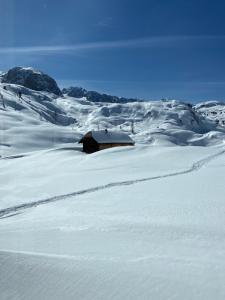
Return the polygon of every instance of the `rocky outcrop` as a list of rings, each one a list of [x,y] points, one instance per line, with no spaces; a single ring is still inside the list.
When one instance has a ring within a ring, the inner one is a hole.
[[[125,103],[139,101],[141,100],[127,98],[123,98],[106,94],[102,94],[95,91],[87,91],[86,89],[79,87],[68,87],[70,88],[65,88],[62,90],[63,94],[64,94],[71,97],[78,98],[86,97],[87,100],[93,102],[97,102],[116,103]]]
[[[40,71],[38,71],[32,68],[15,67],[11,69],[6,73],[2,76],[2,82],[5,83],[9,83],[21,85],[30,89],[38,91],[44,91],[48,92],[53,93],[59,96],[63,94],[62,93],[54,79],[48,75]]]
[[[87,90],[81,87],[71,87],[67,88],[63,88],[62,93],[65,94],[70,97],[79,98],[86,97],[87,93]]]

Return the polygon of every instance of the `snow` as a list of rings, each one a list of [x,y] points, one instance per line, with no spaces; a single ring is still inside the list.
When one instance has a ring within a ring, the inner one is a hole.
[[[225,274],[224,182],[225,168],[225,129],[222,123],[224,111],[221,103],[197,105],[193,107],[179,101],[167,101],[119,104],[115,103],[91,103],[84,98],[56,97],[51,94],[22,88],[22,100],[15,93],[22,86],[8,85],[6,91],[0,83],[0,119],[0,264],[1,268],[0,285],[0,299],[50,300],[127,299],[221,300],[225,298],[224,278]],[[136,142],[135,146],[113,148],[87,155],[81,152],[81,147],[76,143],[87,131],[107,128],[130,134],[131,121],[134,121],[134,132],[131,136]],[[211,115],[212,106],[215,112],[221,111],[219,123]]]
[[[218,125],[215,120],[205,117],[198,109],[180,101],[160,101],[138,102],[122,104],[120,103],[95,103],[87,101],[85,98],[79,99],[67,97],[63,98],[58,98],[53,101],[77,120],[75,127],[78,131],[85,133],[91,130],[102,130],[106,128],[124,132],[130,135],[132,139],[139,143],[148,143],[154,145],[195,145],[196,139],[199,146],[202,138],[202,145],[211,145],[221,141],[221,138],[224,138],[225,126]],[[215,134],[213,143],[208,133],[213,131],[217,132],[218,138]],[[131,134],[131,125],[134,121],[134,134]]]
[[[122,132],[116,131],[102,130],[100,131],[91,131],[92,137],[99,143],[134,143],[134,141],[126,134]]]
[[[55,96],[51,94],[47,93],[32,91],[21,86],[0,84],[0,94],[2,98],[0,96],[0,156],[5,156],[17,153],[32,151],[39,149],[44,149],[55,146],[62,143],[73,142],[80,138],[82,134],[78,134],[72,130],[72,127],[61,126],[64,125],[74,124],[75,119],[66,115],[66,113],[56,105],[52,103],[52,100]],[[22,99],[19,99],[17,95],[19,89],[22,91]],[[2,89],[6,85],[7,90]]]
[[[45,92],[34,91],[18,85],[12,84],[4,84],[0,83],[0,116],[1,120],[0,129],[1,138],[0,143],[0,155],[3,156],[43,149],[53,148],[60,144],[71,142],[71,143],[78,142],[83,135],[89,131],[100,131],[106,128],[111,131],[118,131],[129,135],[137,143],[166,146],[182,145],[180,146],[194,145],[203,146],[219,144],[225,137],[225,123],[224,125],[225,107],[218,103],[214,106],[214,110],[219,110],[219,124],[214,114],[206,115],[206,111],[211,111],[212,107],[204,106],[204,104],[193,107],[190,105],[176,100],[166,101],[132,102],[123,104],[119,103],[95,103],[88,101],[84,98],[79,99],[73,98],[67,96],[61,97]],[[18,91],[22,91],[22,99],[18,98]]]
[[[1,167],[7,169],[5,180],[1,180],[1,207],[4,208],[40,200],[31,206],[18,208],[1,216],[0,229],[0,250],[1,270],[5,276],[0,277],[1,293],[11,299],[63,299],[105,299],[199,299],[224,299],[225,294],[224,283],[224,245],[224,170],[224,147],[162,147],[141,146],[133,147],[112,149],[96,153],[88,156],[68,150],[60,150],[47,152],[39,152],[26,157],[1,161]],[[48,201],[49,194],[63,196]],[[113,186],[103,187],[104,184],[118,182]],[[134,180],[129,184],[122,184],[124,180]],[[199,160],[198,168],[191,166]],[[81,194],[67,195],[82,190]],[[148,177],[147,181],[134,181]],[[89,191],[93,187],[100,188]]]
[[[206,101],[208,102],[198,104],[195,106],[199,113],[203,116],[208,118],[208,119],[218,123],[219,126],[220,124],[223,128],[225,125],[225,104],[224,102],[214,101]]]

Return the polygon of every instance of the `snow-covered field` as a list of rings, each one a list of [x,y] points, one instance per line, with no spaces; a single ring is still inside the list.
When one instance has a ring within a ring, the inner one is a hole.
[[[69,150],[62,150],[36,153],[26,157],[1,161],[1,198],[0,225],[1,299],[224,299],[225,295],[224,279],[225,261],[224,195],[225,191],[224,179],[225,169],[225,160],[224,147],[159,147],[140,146],[133,148],[107,150],[89,156]],[[6,206],[12,209],[5,211]]]
[[[208,117],[206,111],[213,108],[208,104],[193,108],[178,101],[167,101],[121,104],[90,103],[84,99],[56,98],[47,93],[36,92],[23,88],[23,97],[19,100],[14,91],[21,87],[9,84],[6,92],[0,84],[0,91],[4,100],[0,99],[0,184],[0,300],[19,300],[128,299],[225,300],[225,231],[224,222],[225,200],[225,130],[222,123],[223,112],[219,113],[221,120],[215,123],[215,113]],[[76,143],[82,134],[92,128],[117,128],[128,132],[133,119],[135,132],[132,136],[136,142],[135,147],[121,147],[102,151],[89,155],[84,154]],[[222,103],[218,109],[223,111]]]

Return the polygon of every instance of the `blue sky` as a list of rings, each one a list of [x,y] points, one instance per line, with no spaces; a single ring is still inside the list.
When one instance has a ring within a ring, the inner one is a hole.
[[[55,0],[0,0],[0,28],[1,32],[0,45],[0,70],[6,70],[14,66],[33,66],[53,76],[61,86],[73,85],[121,96],[136,97],[148,99],[173,98],[191,101],[197,101],[214,99],[225,100],[225,1],[213,0],[107,0],[67,0],[63,1]]]

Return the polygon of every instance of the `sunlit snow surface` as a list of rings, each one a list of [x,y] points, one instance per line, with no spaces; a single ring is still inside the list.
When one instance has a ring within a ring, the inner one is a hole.
[[[136,112],[135,119],[144,108],[152,105],[152,110],[161,112],[159,117],[148,117],[135,126],[136,133],[133,137],[136,141],[136,147],[115,148],[102,151],[89,155],[83,154],[75,143],[65,144],[64,133],[70,139],[78,140],[82,132],[104,123],[109,117],[108,127],[115,118],[111,110],[108,118],[83,100],[61,99],[55,99],[50,102],[65,114],[65,118],[76,118],[79,124],[66,126],[54,124],[30,108],[21,111],[9,107],[0,111],[3,122],[1,120],[0,200],[0,300],[18,300],[117,299],[155,299],[159,300],[174,299],[225,300],[225,231],[224,222],[225,200],[225,151],[223,126],[216,128],[212,120],[200,121],[200,125],[190,121],[188,113],[178,102],[145,104],[136,109],[130,104],[121,107],[120,119],[127,119]],[[173,111],[165,112],[162,108],[169,103]],[[129,123],[122,122],[124,130],[129,128]],[[100,109],[108,105],[92,104]],[[213,126],[208,132],[204,126]],[[180,125],[174,121],[183,119]],[[110,109],[117,104],[109,104]],[[15,97],[14,104],[20,101]]]

